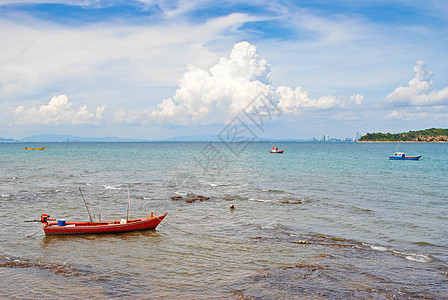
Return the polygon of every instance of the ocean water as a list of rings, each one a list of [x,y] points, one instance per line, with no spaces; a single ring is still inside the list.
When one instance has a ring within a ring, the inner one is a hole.
[[[48,143],[45,151],[24,151],[24,147],[42,146],[37,144],[0,144],[0,282],[0,297],[9,299],[54,298],[92,298],[97,299],[162,297],[172,299],[271,299],[314,298],[323,299],[370,298],[381,299],[448,298],[448,144],[400,144],[400,150],[412,155],[423,154],[421,161],[389,161],[387,157],[397,149],[394,143],[286,143],[277,145],[285,154],[269,154],[269,142],[242,143]],[[56,218],[78,221],[89,220],[78,188],[82,189],[94,219],[111,220],[126,217],[129,190],[131,197],[130,217],[144,217],[152,212],[169,214],[156,230],[99,236],[44,236],[40,223],[23,222],[40,218],[40,214],[47,213]],[[211,198],[204,201],[184,201],[193,194]],[[179,195],[182,200],[171,200]]]

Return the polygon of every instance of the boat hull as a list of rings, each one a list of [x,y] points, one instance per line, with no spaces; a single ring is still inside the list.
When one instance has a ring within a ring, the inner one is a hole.
[[[422,155],[418,155],[420,156],[403,156],[405,157],[399,156],[389,156],[389,159],[392,160],[418,160],[420,159]]]
[[[47,223],[43,225],[43,229],[46,235],[69,235],[92,234],[108,234],[155,229],[166,216],[167,213],[161,215],[145,218],[129,220],[126,224],[121,224],[120,221],[104,221],[100,223],[96,222],[92,223],[88,222],[69,222],[65,223],[65,226],[58,226],[58,223]]]
[[[269,151],[269,153],[283,153],[284,151],[285,150],[282,150],[278,151]]]
[[[47,147],[35,148],[29,148],[25,147],[25,150],[45,150],[46,148]]]

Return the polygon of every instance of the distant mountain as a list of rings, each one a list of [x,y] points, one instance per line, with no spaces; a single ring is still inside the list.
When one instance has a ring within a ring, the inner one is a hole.
[[[187,136],[175,137],[162,140],[160,141],[165,142],[216,142],[221,141],[217,135],[195,135],[193,136]]]
[[[406,133],[399,133],[395,134],[387,133],[368,133],[360,138],[358,142],[448,142],[448,129],[440,129],[433,128],[429,129],[416,131],[410,131]]]
[[[222,140],[218,135],[196,135],[192,136],[188,136],[176,137],[163,140],[161,141],[166,142],[226,142],[225,137],[226,136],[222,136]],[[283,139],[261,138],[255,138],[253,141],[256,142],[264,142],[269,141],[274,142],[297,142],[297,139]],[[241,141],[252,141],[252,138],[250,137],[236,137]]]
[[[37,135],[26,137],[20,140],[22,142],[144,142],[148,140],[131,139],[114,137],[98,137],[92,138],[69,135],[40,134],[42,135]]]
[[[29,136],[19,140],[0,138],[0,142],[18,142],[29,143],[34,142],[38,143],[53,142],[150,142],[150,140],[121,138],[115,137],[95,137],[93,138],[69,135],[41,134],[39,135]],[[159,142],[226,142],[224,135],[221,140],[218,135],[194,135],[192,136],[187,136],[175,137],[156,141]],[[297,142],[297,139],[284,139],[262,138],[240,137],[235,137],[235,140],[243,141],[264,142]]]

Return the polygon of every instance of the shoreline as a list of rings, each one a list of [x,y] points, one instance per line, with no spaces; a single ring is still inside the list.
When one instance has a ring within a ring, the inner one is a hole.
[[[432,143],[436,144],[441,143],[448,143],[448,141],[358,141],[355,143]]]

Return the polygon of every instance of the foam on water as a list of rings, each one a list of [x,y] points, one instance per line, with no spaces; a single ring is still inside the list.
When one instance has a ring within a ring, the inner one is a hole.
[[[123,190],[123,188],[115,186],[107,185],[105,185],[104,188],[106,189],[119,190]]]
[[[373,250],[380,251],[388,251],[389,249],[385,247],[381,246],[377,246],[371,245],[370,246]]]
[[[399,257],[405,258],[405,259],[417,262],[426,263],[430,262],[431,258],[428,256],[420,253],[416,253],[396,250],[387,248],[388,247],[374,245],[364,244],[370,246],[370,248],[376,251],[386,252],[390,252]]]

